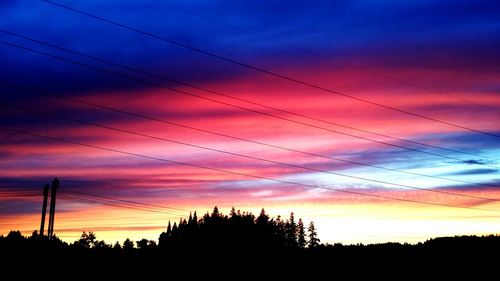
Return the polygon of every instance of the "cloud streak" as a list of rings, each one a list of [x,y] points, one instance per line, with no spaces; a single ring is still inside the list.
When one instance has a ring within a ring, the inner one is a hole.
[[[233,96],[237,99],[171,83],[0,33],[0,39],[219,101],[214,102],[139,83],[32,53],[0,45],[0,74],[6,81],[24,85],[22,89],[0,85],[1,102],[28,110],[3,107],[0,113],[0,126],[134,153],[258,176],[404,199],[462,206],[498,209],[497,203],[414,190],[330,174],[327,172],[484,197],[500,198],[496,188],[479,184],[497,185],[500,144],[497,139],[392,111],[266,75],[184,50],[40,3],[28,1],[9,1],[0,5],[5,16],[1,28],[162,76]],[[87,2],[71,5],[184,43],[288,76],[375,102],[497,134],[500,105],[497,62],[500,43],[498,36],[500,6],[487,1],[413,5],[409,3],[358,3],[325,1],[305,8],[295,3],[286,6],[270,3],[256,6],[249,2],[232,2],[219,6],[205,0],[194,6],[188,3],[158,6],[155,1],[108,3]],[[288,184],[146,159],[46,140],[2,130],[0,138],[0,187],[5,188],[23,188],[35,193],[56,175],[62,182],[61,193],[78,191],[188,209],[209,210],[213,205],[246,207],[257,213],[262,206],[282,215],[295,210],[314,220],[314,214],[337,211],[337,204],[361,216],[371,209],[391,218],[388,208],[404,213],[437,212],[446,223],[448,214],[437,207],[391,201]],[[143,231],[152,237],[167,219],[178,220],[177,216],[159,217],[130,210],[110,209],[100,204],[91,211],[82,203],[66,199],[58,203],[64,212],[59,216],[61,228],[77,238],[80,227],[69,223],[81,218],[82,229],[96,214],[109,214],[110,218],[139,216],[147,226],[137,226],[137,221],[120,221],[121,225],[131,237]],[[2,220],[0,235],[14,228],[37,229],[39,198],[16,194],[0,192]],[[170,140],[164,141],[37,114],[34,110]],[[43,95],[29,87],[133,113],[124,114]],[[341,162],[309,154],[316,154],[410,172],[450,178],[436,179]],[[317,171],[281,165],[174,143],[181,142],[310,168]],[[112,239],[120,235],[103,220],[91,225]],[[463,154],[388,138],[380,134],[468,153]],[[247,103],[245,99],[299,114],[294,115]],[[499,232],[495,224],[485,224],[473,230]],[[326,230],[325,241],[335,242],[335,231]],[[256,142],[302,151],[307,154],[260,145]],[[463,209],[459,214],[471,218],[481,215]],[[463,160],[453,160],[422,153],[415,149]],[[406,150],[380,143],[408,146]],[[307,51],[285,48],[284,43]],[[231,28],[227,24],[245,29],[251,33]],[[167,124],[152,119],[159,119],[180,125]],[[212,19],[224,19],[226,26]],[[245,142],[224,135],[251,140]],[[425,235],[435,235],[431,228]],[[318,55],[332,60],[319,59]]]

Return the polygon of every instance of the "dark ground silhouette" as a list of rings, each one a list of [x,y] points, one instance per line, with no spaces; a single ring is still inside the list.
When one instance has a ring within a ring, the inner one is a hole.
[[[169,222],[165,232],[161,233],[158,243],[144,239],[137,241],[126,240],[121,244],[117,243],[113,245],[98,240],[95,234],[84,232],[79,240],[69,244],[57,238],[50,239],[46,236],[39,236],[36,231],[29,237],[23,237],[19,231],[12,231],[6,236],[0,236],[0,250],[3,268],[9,270],[17,268],[46,269],[48,265],[53,264],[65,270],[86,272],[90,270],[118,276],[127,276],[131,274],[158,274],[167,269],[192,269],[191,274],[200,274],[216,276],[233,269],[244,275],[249,274],[258,275],[267,272],[290,276],[313,274],[326,274],[347,275],[352,278],[359,277],[393,275],[400,272],[422,277],[435,270],[448,276],[471,271],[478,274],[496,270],[499,262],[500,236],[496,235],[484,236],[463,236],[436,238],[415,245],[395,243],[364,245],[320,244],[313,222],[306,228],[300,219],[296,222],[293,212],[286,221],[279,217],[272,219],[263,211],[256,217],[250,213],[237,211],[233,208],[229,215],[222,215],[216,207],[213,212],[198,219],[196,212],[187,219],[173,224]]]

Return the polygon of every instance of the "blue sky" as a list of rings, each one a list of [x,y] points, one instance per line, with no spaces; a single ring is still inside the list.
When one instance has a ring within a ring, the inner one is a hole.
[[[258,211],[260,207],[268,207],[276,214],[295,210],[308,221],[341,205],[363,222],[363,210],[373,209],[392,221],[385,208],[390,205],[404,213],[434,212],[409,204],[391,202],[386,205],[373,199],[209,171],[65,144],[9,131],[13,129],[156,157],[302,183],[440,204],[495,209],[495,203],[462,199],[352,178],[356,177],[498,199],[500,144],[497,137],[482,134],[477,131],[500,135],[499,120],[500,3],[493,1],[270,1],[263,3],[244,1],[55,1],[62,4],[195,48],[275,73],[365,100],[466,127],[470,130],[402,113],[246,68],[82,15],[43,1],[22,1],[3,1],[0,5],[0,102],[6,104],[1,114],[0,182],[5,196],[0,193],[2,220],[0,234],[14,227],[30,230],[37,224],[36,197],[12,196],[11,189],[35,192],[46,182],[58,175],[67,191],[84,191],[188,209],[210,209],[216,204],[223,208],[237,205]],[[78,211],[79,202],[63,202],[61,208],[70,215],[84,220],[80,225],[99,227],[86,220],[96,214]],[[182,145],[176,141],[310,168],[290,167]],[[365,241],[356,234],[359,224],[351,233],[354,240],[347,239],[349,233],[324,232],[327,241]],[[489,221],[480,227],[449,228],[464,233],[482,233],[498,231],[497,226]],[[102,59],[96,60],[24,39],[19,35]],[[334,161],[328,156],[402,171],[391,171]],[[106,129],[102,125],[174,141],[168,142]],[[60,232],[75,236],[75,227],[62,220]],[[403,172],[417,173],[465,181],[461,183],[409,174]],[[160,227],[160,221],[146,216],[143,220]],[[426,230],[427,238],[444,232]],[[166,79],[192,84],[195,88],[170,82]],[[129,69],[107,64],[103,60],[123,65]],[[121,239],[118,231],[106,235]],[[351,177],[338,177],[331,173],[342,173]],[[468,221],[476,217],[463,212]],[[290,150],[279,150],[272,146],[283,146]],[[124,221],[124,227],[133,227],[132,223]],[[88,123],[72,122],[68,117]],[[399,221],[395,219],[392,226],[396,229]],[[178,91],[201,96],[197,98]],[[131,68],[152,74],[138,73]]]

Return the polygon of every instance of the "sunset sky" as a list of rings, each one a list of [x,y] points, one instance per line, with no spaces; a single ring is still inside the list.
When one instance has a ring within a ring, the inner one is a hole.
[[[232,207],[258,214],[263,207],[273,217],[291,214],[316,223],[321,241],[331,243],[419,242],[436,236],[500,234],[500,1],[317,1],[155,1],[47,1],[9,0],[0,3],[0,235],[17,228],[27,235],[39,228],[43,186],[57,176],[60,181],[54,232],[65,241],[75,241],[83,231],[93,231],[108,243],[139,238],[157,239],[168,223],[197,210],[199,216],[217,206],[226,215]]]

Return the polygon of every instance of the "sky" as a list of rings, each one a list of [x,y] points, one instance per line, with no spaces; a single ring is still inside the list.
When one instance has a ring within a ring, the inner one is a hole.
[[[264,1],[81,1],[53,0],[59,4],[99,17],[105,21],[44,1],[7,0],[0,4],[0,235],[17,228],[27,235],[39,228],[43,186],[57,176],[61,182],[56,208],[55,233],[65,241],[75,241],[83,231],[93,231],[108,243],[139,238],[157,239],[168,223],[188,216],[191,210],[202,214],[217,206],[226,215],[232,207],[258,214],[263,207],[273,217],[288,217],[291,211],[307,222],[314,220],[322,243],[374,243],[391,241],[414,243],[438,236],[500,234],[500,39],[500,3],[493,1],[316,1]]]

